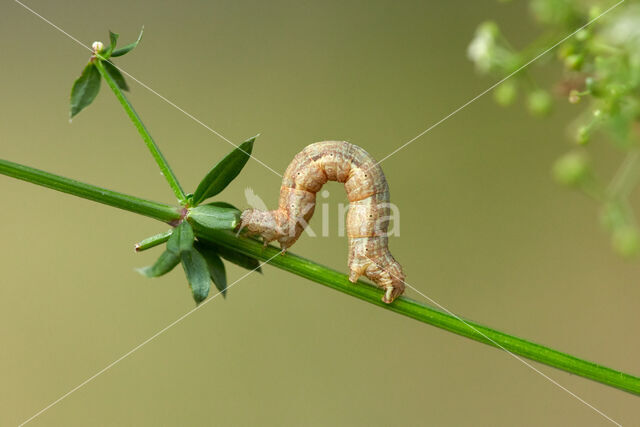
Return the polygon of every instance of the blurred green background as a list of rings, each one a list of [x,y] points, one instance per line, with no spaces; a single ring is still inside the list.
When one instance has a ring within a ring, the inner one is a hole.
[[[34,420],[31,425],[451,425],[608,425],[604,418],[503,352],[374,307],[266,265],[264,275],[252,274],[232,288],[226,300],[216,299]],[[144,23],[146,35],[136,51],[115,63],[236,143],[260,132],[253,154],[280,173],[303,146],[319,140],[344,139],[361,146],[380,159],[494,83],[477,76],[465,53],[478,22],[494,18],[512,41],[524,45],[538,34],[524,2],[502,5],[494,1],[324,1],[115,1],[106,2],[30,0],[27,4],[86,44],[107,38],[108,28],[120,33],[123,44],[133,40]],[[401,236],[393,238],[389,247],[404,267],[408,282],[458,315],[630,373],[640,374],[638,262],[623,261],[610,250],[608,236],[598,225],[595,204],[556,185],[550,177],[551,163],[569,147],[565,126],[579,108],[561,101],[551,119],[534,120],[521,108],[501,109],[488,94],[383,163],[394,203],[401,209]],[[153,281],[137,275],[133,268],[151,263],[159,252],[133,254],[134,242],[167,228],[162,223],[0,176],[1,285],[0,290],[0,424],[15,426],[195,306],[180,269]],[[95,184],[172,204],[173,196],[131,124],[104,83],[96,103],[68,124],[69,89],[89,57],[87,51],[15,3],[0,5],[0,48],[3,57],[0,84],[0,157]],[[188,191],[232,147],[130,79],[132,101]],[[542,366],[535,366],[622,424],[640,425],[637,397]],[[280,178],[252,160],[220,198],[245,208],[244,189],[249,186],[272,207],[277,203]],[[292,251],[346,272],[347,241],[335,232],[328,238],[302,237]],[[347,200],[340,184],[329,184],[330,224],[337,231],[337,203]],[[603,144],[595,152],[605,177],[622,156]],[[534,72],[549,81],[560,73],[540,62]],[[237,267],[227,268],[231,282],[245,273]],[[310,224],[321,227],[320,210]]]

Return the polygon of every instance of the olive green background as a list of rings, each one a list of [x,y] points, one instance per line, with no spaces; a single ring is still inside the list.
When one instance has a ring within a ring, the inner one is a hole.
[[[506,353],[380,309],[266,265],[264,275],[251,274],[232,288],[227,299],[217,298],[34,420],[33,426],[136,425],[487,425],[608,425],[601,416]],[[106,2],[29,0],[28,5],[86,44],[107,39],[108,28],[121,33],[122,44],[133,40],[144,23],[145,36],[138,50],[115,63],[236,143],[260,132],[253,154],[280,173],[303,146],[319,140],[344,139],[361,146],[380,159],[491,85],[496,79],[477,76],[465,53],[478,22],[494,18],[517,47],[539,34],[524,2],[502,5],[493,1],[213,1],[114,1]],[[401,236],[391,239],[390,248],[405,269],[408,282],[452,311],[475,321],[635,374],[640,374],[638,261],[625,261],[611,252],[607,235],[598,224],[594,203],[555,184],[548,173],[554,160],[571,147],[566,125],[581,109],[560,100],[551,119],[533,120],[521,106],[502,110],[486,95],[383,163],[394,203],[401,209]],[[17,425],[194,307],[181,270],[154,281],[137,275],[133,268],[152,263],[159,251],[134,255],[133,243],[168,228],[159,222],[0,176],[0,268],[0,425]],[[105,84],[95,103],[68,124],[69,89],[90,55],[86,50],[14,2],[0,4],[1,100],[0,157],[135,195],[172,203],[173,197],[136,132]],[[193,190],[204,173],[233,147],[130,79],[131,99],[187,190]],[[533,365],[623,425],[640,425],[639,398],[538,364]],[[346,200],[340,184],[328,184],[331,237],[302,237],[292,251],[346,272],[346,238],[337,236],[337,204]],[[244,189],[249,186],[271,206],[276,206],[280,178],[253,160],[220,198],[245,208]],[[593,151],[600,174],[608,177],[622,156],[600,141]],[[543,60],[531,68],[544,81],[552,81],[561,70]],[[229,281],[242,277],[244,270],[228,267]],[[319,210],[310,225],[321,227]]]

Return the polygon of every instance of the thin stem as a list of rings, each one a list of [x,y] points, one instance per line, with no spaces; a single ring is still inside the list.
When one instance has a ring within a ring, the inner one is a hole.
[[[106,70],[100,59],[96,58],[95,65],[100,73],[114,93],[143,139],[148,148],[181,205],[185,205],[187,201],[186,196],[177,178],[171,169],[167,161],[133,107],[117,84]]]
[[[47,172],[1,159],[0,160],[0,174],[9,176],[66,193],[150,217],[169,223],[181,219],[181,213],[178,208],[121,193],[84,183]]]
[[[634,148],[628,152],[611,182],[610,186],[607,190],[608,196],[613,199],[626,198],[630,194],[640,178],[640,148]]]
[[[561,352],[487,327],[471,321],[462,321],[456,317],[403,296],[391,304],[386,304],[381,301],[383,291],[365,282],[361,281],[356,284],[349,282],[346,275],[294,254],[289,253],[274,258],[269,262],[274,266],[368,302],[382,308],[398,313],[494,347],[501,347],[514,354],[635,394],[640,395],[640,378],[591,362]],[[280,249],[270,246],[264,249],[261,243],[251,239],[237,238],[234,233],[196,228],[197,235],[205,240],[210,240],[229,249],[266,261],[278,253]]]
[[[135,245],[135,252],[141,252],[150,249],[168,241],[173,232],[173,228],[163,233],[158,234],[147,238],[143,240]]]
[[[487,327],[471,321],[462,321],[456,317],[402,296],[389,306],[381,301],[382,291],[365,282],[350,283],[346,275],[299,256],[289,253],[272,259],[269,263],[277,267],[386,309],[491,346],[503,348],[515,354],[640,396],[640,378],[591,362],[552,349]],[[168,222],[174,222],[184,216],[184,208],[177,208],[108,190],[0,159],[0,173],[40,185]],[[236,237],[233,232],[207,229],[193,224],[198,237],[212,241],[229,249],[265,261],[279,253],[279,249],[272,246],[264,248],[260,242],[250,239]]]

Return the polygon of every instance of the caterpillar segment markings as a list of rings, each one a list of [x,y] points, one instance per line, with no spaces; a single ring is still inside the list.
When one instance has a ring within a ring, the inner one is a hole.
[[[245,227],[249,234],[259,234],[267,245],[270,241],[278,241],[284,251],[295,243],[311,218],[315,208],[316,194],[328,180],[344,183],[350,205],[347,214],[347,233],[349,240],[349,280],[355,283],[362,274],[386,291],[381,301],[390,303],[404,292],[404,274],[400,265],[389,252],[387,232],[390,212],[388,184],[381,168],[373,158],[361,147],[342,141],[325,141],[309,145],[294,157],[283,176],[278,209],[269,211],[249,209],[242,212],[240,229]]]

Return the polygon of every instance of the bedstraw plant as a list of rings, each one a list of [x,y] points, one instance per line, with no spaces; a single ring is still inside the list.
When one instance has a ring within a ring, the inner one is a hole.
[[[135,42],[117,49],[118,34],[110,33],[110,44],[106,47],[101,42],[95,42],[90,60],[72,87],[70,116],[73,118],[95,100],[103,80],[111,90],[144,141],[177,199],[176,205],[155,202],[88,184],[23,165],[0,159],[0,173],[12,177],[149,217],[167,224],[172,228],[137,243],[136,250],[141,251],[164,245],[164,250],[153,265],[139,269],[140,274],[150,277],[162,276],[181,263],[194,299],[198,303],[213,297],[210,287],[212,282],[222,296],[227,294],[227,281],[224,261],[233,263],[252,271],[260,271],[262,265],[268,264],[352,296],[377,306],[466,337],[595,381],[635,394],[640,395],[640,378],[498,331],[418,302],[404,296],[387,305],[381,301],[383,291],[363,281],[353,285],[346,275],[289,252],[285,254],[273,246],[264,247],[260,241],[236,233],[240,212],[233,206],[220,200],[210,201],[212,197],[217,196],[236,178],[250,157],[256,137],[252,137],[238,146],[219,162],[207,173],[193,193],[185,193],[156,143],[124,93],[128,88],[126,80],[112,60],[131,52],[139,44],[142,34]]]

